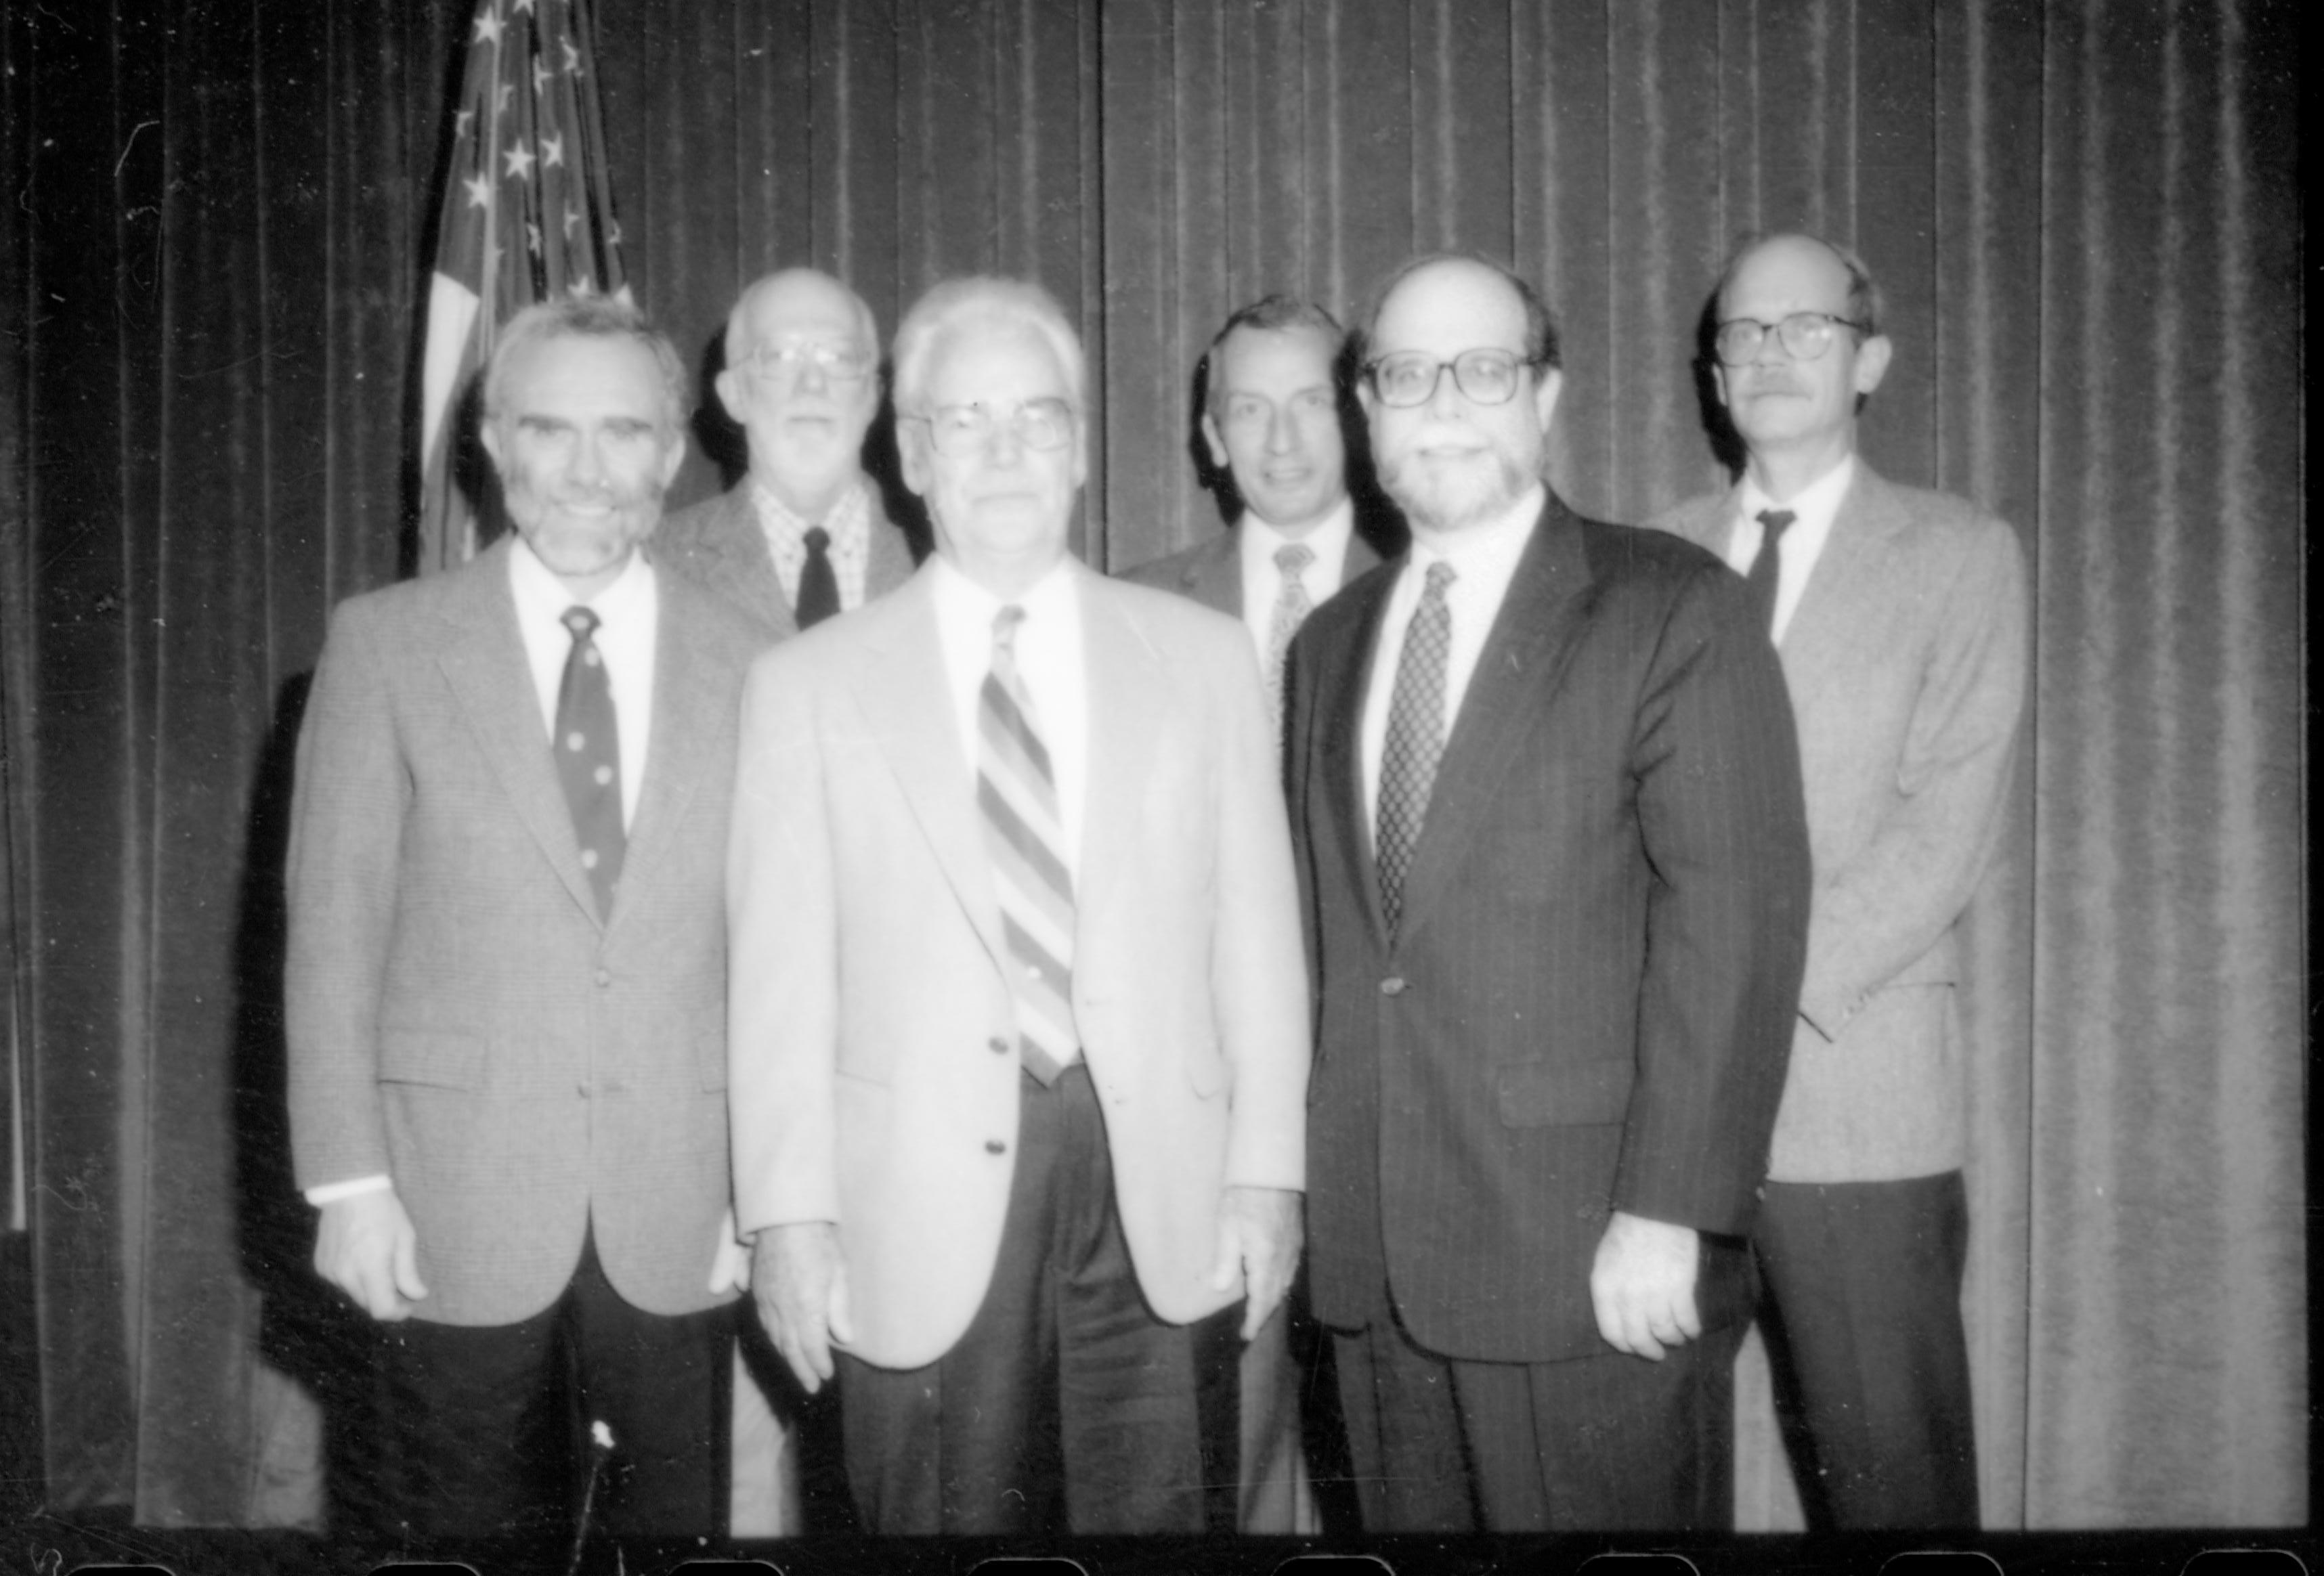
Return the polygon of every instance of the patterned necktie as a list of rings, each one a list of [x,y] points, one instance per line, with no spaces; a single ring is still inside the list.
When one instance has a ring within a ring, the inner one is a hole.
[[[609,917],[625,853],[618,730],[608,676],[593,635],[600,622],[592,610],[576,604],[560,616],[573,639],[559,686],[553,752],[578,843],[582,864],[591,878],[600,918]]]
[[[1444,595],[1456,573],[1450,564],[1439,561],[1428,566],[1421,598],[1407,627],[1394,684],[1380,771],[1376,844],[1380,896],[1391,944],[1398,930],[1404,882],[1422,828],[1444,742],[1444,695],[1451,620]]]
[[[806,630],[840,612],[840,600],[835,571],[828,555],[830,538],[826,530],[817,525],[805,531],[803,539],[807,553],[798,581],[795,617],[798,629]]]
[[[1314,551],[1304,544],[1289,543],[1277,548],[1273,558],[1280,573],[1280,584],[1270,618],[1266,682],[1271,714],[1280,736],[1283,713],[1283,688],[1286,661],[1290,642],[1314,606],[1301,578],[1303,571],[1314,560]]]
[[[978,800],[1013,970],[1020,1058],[1028,1072],[1049,1085],[1081,1055],[1071,1004],[1075,917],[1072,878],[1062,856],[1065,841],[1051,759],[1039,733],[1031,701],[1016,669],[1012,642],[1025,611],[1010,604],[995,614],[991,666],[980,689],[978,711]]]
[[[1797,519],[1794,511],[1769,509],[1756,515],[1763,529],[1763,541],[1747,576],[1747,594],[1759,627],[1766,630],[1773,640],[1775,612],[1781,575],[1779,543],[1784,530]]]

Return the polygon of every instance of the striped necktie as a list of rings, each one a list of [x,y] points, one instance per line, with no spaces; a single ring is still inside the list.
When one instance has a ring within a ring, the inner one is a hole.
[[[1314,550],[1302,543],[1289,543],[1279,548],[1273,557],[1280,573],[1280,587],[1270,614],[1268,653],[1265,678],[1270,710],[1280,736],[1283,710],[1283,687],[1288,646],[1314,604],[1300,576],[1314,558]]]
[[[1072,877],[1063,857],[1065,842],[1054,773],[1028,695],[1017,670],[1012,643],[1025,610],[1010,604],[995,614],[991,668],[980,689],[978,710],[978,800],[1010,954],[1022,1064],[1046,1085],[1081,1056],[1071,1002],[1075,918]]]
[[[1380,770],[1376,844],[1379,886],[1390,944],[1398,933],[1404,883],[1424,823],[1445,738],[1444,696],[1450,641],[1450,613],[1445,594],[1456,571],[1442,560],[1428,565],[1421,597],[1407,627],[1395,677]]]

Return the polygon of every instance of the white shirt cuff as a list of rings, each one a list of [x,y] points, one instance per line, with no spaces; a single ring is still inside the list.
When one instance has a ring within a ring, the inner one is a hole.
[[[368,1175],[319,1185],[304,1190],[305,1200],[312,1206],[318,1207],[346,1198],[392,1188],[392,1179],[386,1173]]]

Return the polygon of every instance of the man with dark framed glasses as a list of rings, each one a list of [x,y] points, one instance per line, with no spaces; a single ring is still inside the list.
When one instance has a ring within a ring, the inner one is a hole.
[[[674,513],[663,524],[654,550],[676,571],[739,606],[774,641],[860,605],[904,582],[913,563],[906,538],[886,517],[878,489],[861,469],[863,440],[881,403],[878,328],[869,305],[839,281],[812,269],[792,268],[767,274],[744,290],[731,310],[725,334],[725,364],[714,384],[721,403],[745,436],[750,463],[745,475],[726,493]]]
[[[1854,253],[1815,235],[1777,233],[1738,247],[1714,291],[1711,377],[1746,458],[1732,487],[1690,502],[1657,523],[1724,558],[1751,594],[1757,625],[1776,646],[1797,718],[1815,872],[1807,957],[1765,1198],[1752,1236],[1780,1405],[1795,1422],[1794,1476],[1812,1526],[1975,1526],[1979,1514],[1969,1363],[1960,1310],[1968,1237],[1960,923],[2001,837],[2026,674],[2027,607],[2021,549],[2009,526],[1967,501],[1887,483],[1857,455],[1859,409],[1881,384],[1893,357],[1876,284]]]
[[[1410,263],[1374,298],[1360,394],[1380,480],[1411,522],[1413,547],[1317,611],[1293,645],[1288,778],[1321,996],[1308,1197],[1314,1313],[1330,1329],[1367,1533],[1717,1527],[1729,1525],[1729,1371],[1748,1313],[1746,1231],[1764,1166],[1800,969],[1809,872],[1795,751],[1779,672],[1731,577],[1711,555],[1663,536],[1574,516],[1541,475],[1562,376],[1555,322],[1529,283],[1487,259],[1451,254]]]
[[[746,689],[729,887],[736,1214],[753,1244],[752,1288],[762,1320],[803,1386],[839,1379],[849,1482],[867,1530],[886,1535],[1203,1532],[1208,1481],[1235,1482],[1234,1355],[1281,1304],[1299,1254],[1308,1003],[1283,800],[1257,663],[1238,624],[1182,599],[1095,575],[1069,554],[1069,529],[1086,473],[1084,358],[1074,330],[1046,290],[1018,281],[975,278],[938,285],[907,314],[893,352],[905,480],[928,504],[937,552],[897,594],[762,655]]]

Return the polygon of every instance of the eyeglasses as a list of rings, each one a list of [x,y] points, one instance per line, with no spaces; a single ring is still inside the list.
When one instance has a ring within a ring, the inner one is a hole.
[[[902,419],[927,423],[936,452],[950,457],[968,457],[981,452],[1003,426],[1027,448],[1046,451],[1060,448],[1071,440],[1075,417],[1073,407],[1061,398],[1045,397],[1019,402],[1007,408],[1005,418],[994,408],[973,402],[940,406],[925,414],[908,415]]]
[[[795,379],[810,364],[829,382],[852,382],[860,380],[872,370],[873,357],[860,348],[831,345],[788,343],[780,345],[761,345],[744,358],[743,364],[757,377],[768,381]]]
[[[1861,331],[1863,325],[1823,312],[1803,311],[1788,315],[1776,324],[1747,318],[1731,318],[1717,325],[1713,344],[1718,359],[1728,366],[1743,366],[1755,360],[1770,331],[1775,334],[1784,349],[1795,359],[1807,362],[1820,358],[1831,346],[1835,328],[1846,327]]]
[[[1362,370],[1376,396],[1387,406],[1402,408],[1422,405],[1433,398],[1445,368],[1451,368],[1460,392],[1477,405],[1498,405],[1508,401],[1518,390],[1521,371],[1536,363],[1514,352],[1498,348],[1476,348],[1446,362],[1420,352],[1398,352],[1368,362]]]

